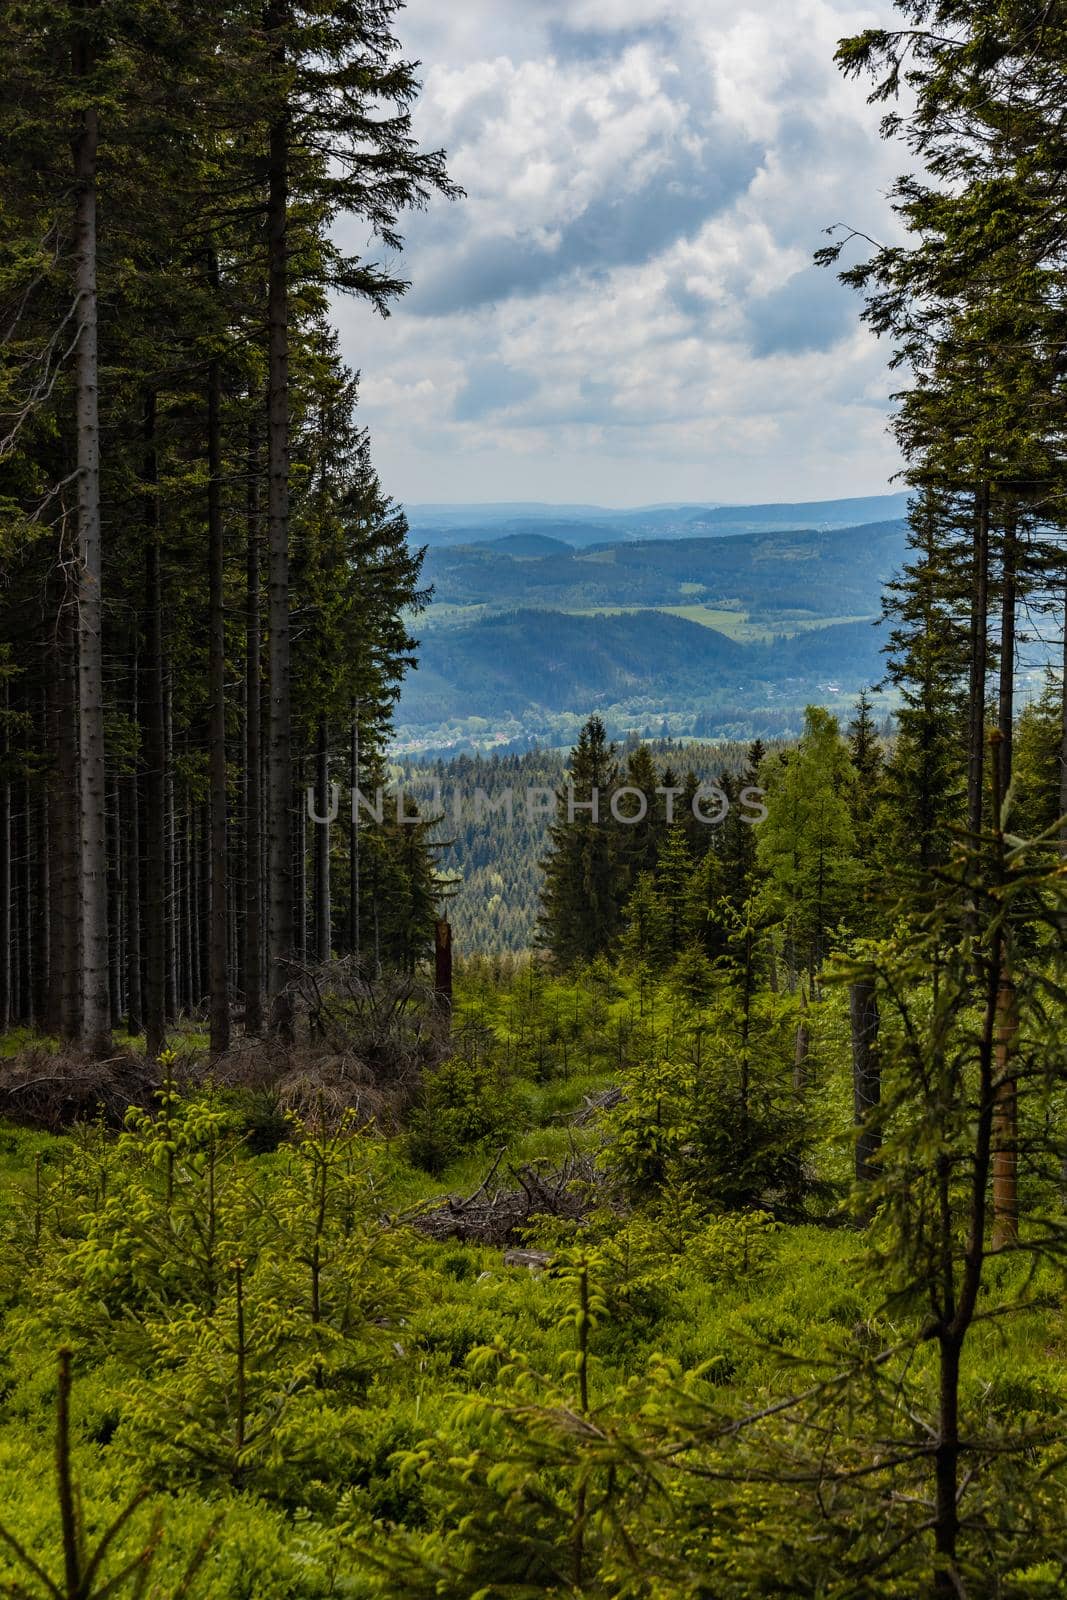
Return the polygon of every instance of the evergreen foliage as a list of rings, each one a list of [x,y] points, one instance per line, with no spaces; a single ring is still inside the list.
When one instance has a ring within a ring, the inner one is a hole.
[[[566,764],[546,753],[455,763],[462,780],[546,778],[554,816],[464,821],[404,794],[373,828],[330,816],[334,784],[386,789],[391,718],[426,597],[421,556],[377,477],[324,308],[334,288],[384,310],[405,285],[392,269],[342,253],[331,227],[349,214],[393,252],[401,213],[455,189],[410,131],[416,80],[393,35],[399,0],[215,7],[100,3],[8,6],[0,19],[0,292],[5,306],[0,505],[0,1094],[24,1125],[0,1127],[0,1585],[13,1595],[392,1600],[798,1600],[1052,1600],[1067,1588],[1065,1320],[1067,677],[1018,707],[1015,658],[1026,627],[1063,616],[1062,241],[1066,29],[1058,7],[996,0],[896,0],[902,27],[869,29],[838,49],[922,167],[894,188],[902,240],[844,271],[908,377],[894,425],[908,463],[909,561],[886,595],[888,677],[900,699],[894,726],[878,728],[864,692],[847,727],[812,705],[798,739],[773,750],[614,741],[604,716],[589,717]],[[454,985],[417,976],[445,887],[439,856],[477,888]],[[153,1058],[131,1105],[111,1043],[120,1018]],[[663,579],[637,540],[618,560],[636,594]],[[267,991],[276,1043],[228,1050],[232,1021],[262,1031]],[[575,553],[543,552],[545,593],[574,582]],[[709,637],[703,665],[738,666],[734,641]],[[163,1033],[205,1013],[179,1060]],[[471,581],[471,552],[443,566],[458,590]],[[508,907],[508,873],[522,859],[521,903]],[[488,618],[497,645],[517,623]]]

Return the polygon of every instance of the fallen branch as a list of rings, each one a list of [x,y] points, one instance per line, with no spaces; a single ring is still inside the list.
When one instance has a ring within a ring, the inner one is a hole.
[[[410,1218],[410,1225],[425,1235],[439,1241],[454,1240],[504,1247],[520,1241],[539,1215],[583,1223],[592,1212],[607,1205],[618,1208],[620,1204],[604,1173],[597,1168],[593,1155],[575,1148],[559,1168],[548,1172],[544,1159],[508,1168],[515,1187],[492,1188],[492,1181],[507,1150],[500,1150],[484,1180],[470,1196],[447,1195],[440,1202]]]

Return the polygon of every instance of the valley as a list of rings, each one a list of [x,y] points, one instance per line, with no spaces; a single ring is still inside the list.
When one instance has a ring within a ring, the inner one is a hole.
[[[900,497],[796,506],[747,506],[687,514],[687,537],[676,537],[680,515],[626,513],[600,525],[563,516],[501,519],[461,529],[467,543],[455,542],[456,527],[415,530],[416,539],[448,534],[448,542],[430,543],[423,568],[433,600],[412,622],[424,644],[420,666],[405,682],[397,716],[396,749],[402,753],[567,744],[590,709],[598,710],[612,734],[735,739],[795,736],[808,703],[845,704],[883,677],[882,636],[877,627],[884,587],[904,561],[906,523],[899,518],[859,525],[834,526],[835,507],[871,507]],[[811,526],[780,526],[782,518],[807,514]],[[588,543],[590,529],[615,535]]]

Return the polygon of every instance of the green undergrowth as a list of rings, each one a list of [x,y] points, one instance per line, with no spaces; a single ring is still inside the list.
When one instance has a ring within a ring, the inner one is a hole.
[[[329,1133],[294,1123],[278,1148],[253,1154],[257,1110],[241,1093],[164,1094],[154,1115],[135,1113],[120,1136],[90,1124],[60,1138],[0,1123],[0,1527],[18,1543],[0,1537],[0,1592],[44,1594],[62,1559],[61,1509],[54,1486],[58,1351],[73,1352],[72,1465],[90,1550],[141,1490],[146,1499],[107,1541],[100,1582],[109,1582],[156,1541],[149,1596],[178,1596],[191,1554],[208,1549],[189,1592],[200,1600],[590,1597],[679,1600],[686,1583],[613,1576],[607,1528],[588,1520],[589,1540],[604,1552],[579,1581],[559,1579],[590,1511],[576,1482],[611,1481],[630,1529],[679,1555],[702,1546],[718,1466],[701,1455],[708,1420],[762,1412],[895,1344],[911,1326],[907,1308],[887,1309],[865,1232],[848,1212],[850,1088],[845,997],[833,990],[807,1011],[810,1045],[803,1095],[791,1079],[796,999],[767,995],[745,1013],[746,1114],[736,1114],[737,997],[729,988],[695,998],[633,975],[593,971],[570,985],[527,970],[504,974],[487,965],[461,974],[453,1058],[429,1080],[404,1132],[386,1138],[353,1124]],[[1007,1258],[989,1266],[989,1297],[1031,1299],[1026,1316],[979,1322],[964,1365],[964,1401],[998,1427],[1050,1427],[1067,1402],[1061,1286]],[[594,1157],[604,1185],[590,1196],[585,1223],[535,1217],[520,1242],[554,1257],[548,1273],[506,1264],[502,1247],[429,1239],[409,1225],[412,1214],[448,1195],[472,1196],[487,1179],[506,1188],[529,1163],[554,1171],[571,1156]],[[737,1457],[754,1484],[721,1506],[722,1517],[783,1518],[757,1486],[771,1451],[796,1448],[786,1422],[768,1444],[738,1436]],[[644,1480],[645,1463],[683,1439],[709,1477]],[[716,1556],[715,1600],[754,1593],[759,1571]],[[907,1360],[910,1404],[920,1404],[934,1381],[934,1349],[918,1343]],[[625,1090],[618,1108],[575,1124],[576,1113],[609,1084]],[[720,1536],[748,1562],[744,1525]],[[1029,1593],[1051,1594],[1035,1567]]]

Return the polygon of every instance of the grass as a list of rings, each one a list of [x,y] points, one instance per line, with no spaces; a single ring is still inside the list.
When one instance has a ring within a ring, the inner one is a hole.
[[[16,1028],[0,1034],[0,1059],[13,1059],[31,1050],[51,1054],[56,1053],[59,1047],[57,1040],[45,1037],[28,1028]]]
[[[567,614],[586,616],[613,616],[637,614],[644,611],[658,612],[678,617],[719,632],[737,642],[746,644],[768,642],[777,637],[792,637],[801,633],[838,625],[872,620],[869,616],[837,615],[822,617],[799,617],[786,614],[772,620],[751,621],[749,612],[726,606],[712,606],[694,602],[685,605],[635,606],[612,606],[567,610]]]
[[[0,1060],[13,1059],[29,1051],[51,1055],[57,1054],[61,1047],[59,1039],[25,1028],[16,1028],[0,1035]],[[194,1056],[205,1052],[209,1045],[209,1034],[203,1027],[187,1021],[183,1021],[167,1032],[167,1044],[179,1057]],[[119,1027],[112,1032],[113,1043],[116,1049],[144,1054],[146,1042],[144,1032],[134,1035]]]
[[[418,615],[417,627],[424,632],[440,628],[460,626],[479,620],[490,608],[484,603],[464,604],[434,601],[425,612]]]
[[[864,1270],[865,1236],[850,1229],[791,1224],[776,1231],[758,1271],[711,1281],[683,1256],[668,1264],[661,1282],[599,1320],[592,1336],[589,1376],[593,1405],[618,1405],[626,1382],[640,1378],[659,1354],[689,1370],[703,1367],[718,1406],[738,1413],[785,1393],[801,1391],[858,1338],[891,1344],[898,1331],[882,1309],[883,1287]],[[366,1394],[344,1414],[356,1507],[418,1527],[425,1512],[419,1496],[405,1489],[392,1456],[439,1434],[460,1464],[476,1442],[462,1419],[462,1401],[487,1383],[466,1361],[472,1350],[500,1339],[539,1372],[556,1376],[573,1348],[573,1328],[561,1320],[569,1290],[553,1279],[505,1265],[499,1247],[417,1239],[410,1248],[420,1288],[392,1346],[398,1358],[381,1360]],[[279,1503],[226,1489],[175,1481],[166,1500],[162,1572],[175,1584],[196,1541],[222,1515],[225,1533],[212,1553],[201,1600],[325,1600],[340,1593],[367,1595],[358,1563],[340,1562],[327,1513],[303,1508],[295,1519]],[[4,1518],[35,1552],[51,1552],[58,1545],[52,1503],[52,1331],[44,1322],[5,1348],[0,1403],[0,1492]],[[994,1319],[976,1328],[963,1375],[967,1399],[1010,1427],[1024,1417],[1028,1425],[1053,1424],[1063,1405],[1067,1328],[1051,1280],[1031,1286],[1048,1294],[1049,1308],[1004,1324]],[[132,1466],[127,1394],[133,1378],[120,1340],[105,1349],[86,1348],[79,1355],[74,1427],[79,1483],[92,1516],[106,1521],[139,1482],[140,1466]],[[543,1084],[522,1081],[521,1118],[509,1144],[508,1161],[563,1160],[573,1140],[597,1141],[597,1126],[575,1132],[566,1121],[585,1095],[609,1080],[603,1073],[578,1073]],[[472,1150],[436,1180],[412,1167],[396,1139],[386,1164],[387,1206],[392,1213],[444,1193],[471,1194],[486,1176],[497,1148]],[[0,1124],[0,1223],[19,1192],[33,1185],[35,1162],[60,1160],[69,1142]],[[912,1378],[932,1379],[933,1347],[924,1347],[915,1357]],[[1022,1289],[1021,1264],[1006,1260],[990,1270]],[[0,1590],[12,1580],[8,1552],[0,1549]],[[278,1156],[250,1157],[270,1171]]]
[[[792,637],[805,632],[837,625],[874,620],[868,615],[843,615],[817,616],[783,613],[769,617],[765,612],[757,621],[737,603],[728,602],[716,605],[702,603],[695,597],[705,586],[698,584],[684,583],[679,585],[679,592],[693,597],[682,604],[645,606],[601,605],[590,607],[557,606],[548,608],[566,615],[587,617],[632,615],[647,611],[676,616],[716,631],[739,643],[748,644],[769,642],[777,637]],[[454,628],[475,622],[499,609],[488,603],[470,603],[434,602],[418,622],[423,630]]]

